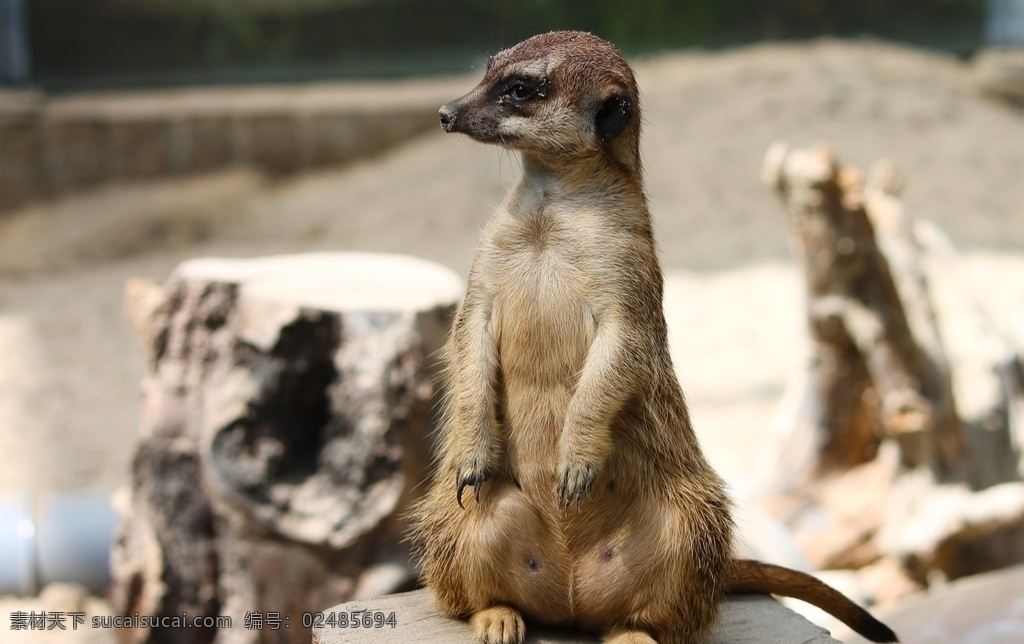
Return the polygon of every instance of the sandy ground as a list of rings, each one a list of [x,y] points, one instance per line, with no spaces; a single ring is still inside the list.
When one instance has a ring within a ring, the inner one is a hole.
[[[849,162],[863,167],[882,156],[893,159],[908,179],[905,198],[910,214],[936,220],[966,253],[983,298],[993,302],[1007,327],[1024,288],[1024,114],[972,91],[970,68],[952,59],[877,43],[824,42],[760,46],[719,53],[681,53],[636,62],[645,101],[644,158],[663,262],[670,273],[667,300],[680,372],[711,457],[742,488],[759,464],[757,441],[782,397],[788,373],[800,363],[800,281],[791,264],[780,208],[758,179],[761,158],[770,143],[780,139],[798,145],[827,141]],[[312,250],[403,251],[467,272],[479,228],[519,173],[518,160],[509,153],[438,133],[425,135],[386,155],[345,168],[275,182],[243,170],[207,177],[105,188],[0,214],[0,493],[111,489],[125,481],[138,418],[141,359],[122,309],[123,281],[133,275],[162,281],[179,261],[201,255],[243,256]]]

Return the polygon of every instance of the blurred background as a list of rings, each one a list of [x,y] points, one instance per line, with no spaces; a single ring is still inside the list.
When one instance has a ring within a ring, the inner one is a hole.
[[[486,52],[511,45],[534,33],[568,27],[595,32],[633,54],[688,47],[719,48],[767,40],[789,40],[823,36],[872,36],[965,56],[982,44],[986,0],[921,0],[845,2],[841,0],[639,0],[631,3],[614,0],[528,0],[517,4],[477,0],[4,0],[8,43],[4,77],[54,90],[160,86],[208,83],[293,82],[297,80],[408,76],[415,74],[461,71]]]
[[[203,256],[246,257],[308,251],[373,251],[416,255],[466,275],[480,228],[520,172],[512,154],[440,133],[436,108],[475,86],[487,56],[538,32],[564,28],[589,30],[619,45],[635,65],[643,96],[646,179],[667,281],[666,305],[677,366],[704,447],[744,505],[754,506],[763,477],[781,468],[771,448],[783,440],[776,419],[807,357],[801,282],[780,205],[758,176],[766,149],[778,139],[802,146],[826,141],[845,163],[864,169],[880,158],[892,159],[906,182],[901,196],[910,217],[936,221],[961,251],[955,270],[999,337],[1012,346],[1024,345],[1024,0],[523,0],[0,0],[0,594],[34,595],[49,582],[72,577],[98,596],[109,578],[104,567],[116,518],[107,498],[127,484],[140,424],[144,360],[124,308],[124,282],[137,276],[162,283],[183,260]],[[969,625],[904,641],[967,641],[980,607],[963,616],[946,607],[915,612],[924,623],[946,614]],[[1024,613],[1019,601],[989,620],[1018,640]],[[44,534],[57,535],[18,559],[7,555]],[[95,561],[101,570],[76,571],[70,561]],[[0,631],[11,605],[0,602]]]

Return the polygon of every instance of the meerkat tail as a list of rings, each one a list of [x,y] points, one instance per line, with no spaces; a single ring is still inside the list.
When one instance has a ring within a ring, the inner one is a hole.
[[[894,632],[842,594],[818,579],[808,574],[782,567],[751,560],[736,560],[727,581],[728,591],[732,593],[762,593],[796,598],[821,608],[843,622],[862,636],[874,642],[899,642]]]

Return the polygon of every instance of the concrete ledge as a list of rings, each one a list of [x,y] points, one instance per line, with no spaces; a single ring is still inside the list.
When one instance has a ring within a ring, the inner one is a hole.
[[[54,98],[30,91],[2,91],[0,100],[0,209],[12,207],[35,198],[65,194],[110,180],[129,180],[206,172],[234,165],[254,165],[270,172],[289,173],[313,167],[344,163],[374,154],[436,126],[438,106],[468,90],[476,81],[465,77],[388,83],[333,84],[239,88],[211,88],[81,95]]]
[[[344,611],[350,621],[353,613],[382,613],[385,618],[394,612],[395,626],[347,628],[326,625],[314,626],[312,640],[314,644],[366,643],[389,644],[416,642],[430,643],[475,644],[468,623],[444,617],[434,608],[432,591],[418,590],[412,592],[387,596],[372,600],[345,603],[323,611],[324,618],[333,615],[336,619]],[[712,644],[770,643],[775,644],[798,643],[815,644],[838,642],[823,629],[812,624],[768,596],[737,596],[730,597],[723,605],[721,617],[707,643]],[[527,640],[528,644],[597,644],[601,638],[567,631],[527,625]]]

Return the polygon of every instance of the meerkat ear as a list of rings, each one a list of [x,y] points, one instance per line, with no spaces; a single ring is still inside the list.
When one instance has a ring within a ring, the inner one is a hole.
[[[595,116],[595,130],[599,141],[603,144],[612,140],[622,133],[632,119],[634,114],[633,103],[629,96],[623,93],[614,93],[602,102]]]

